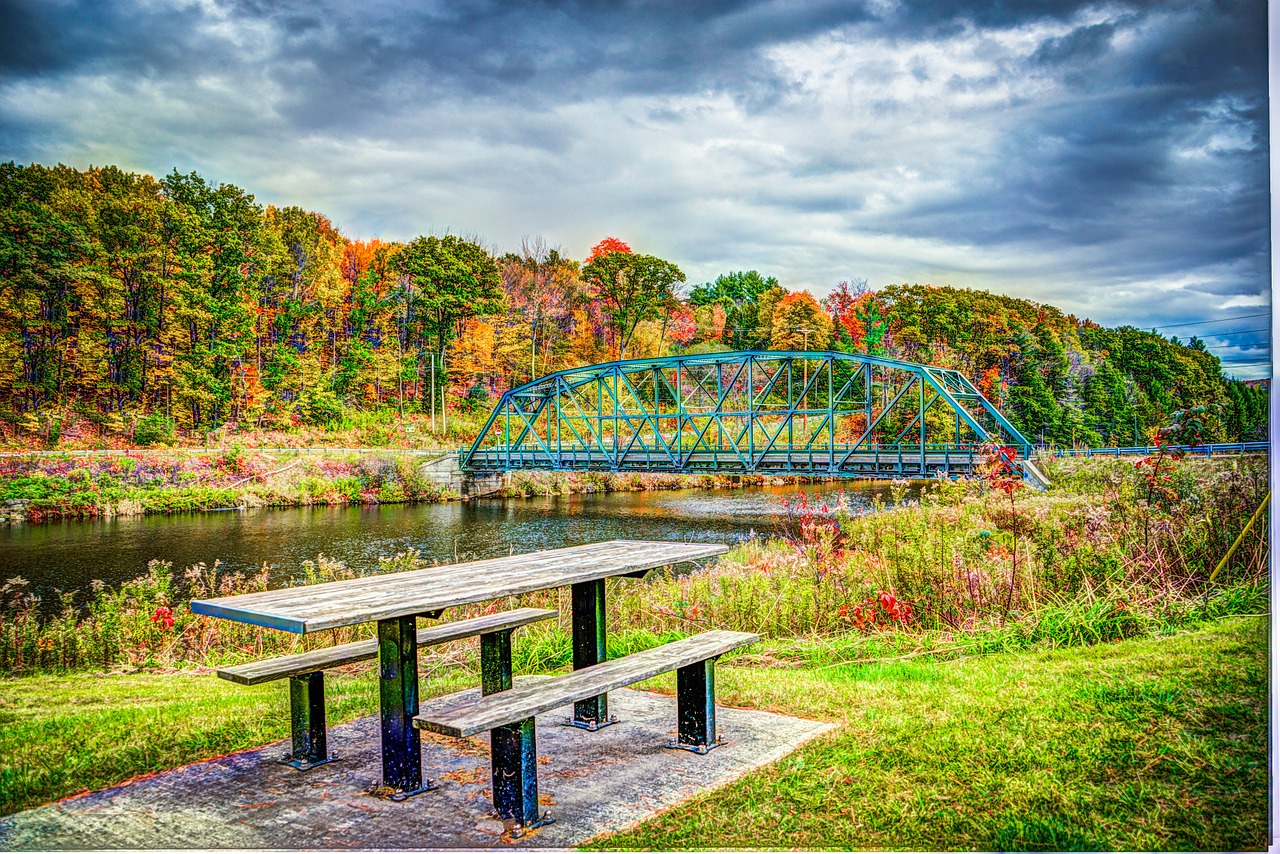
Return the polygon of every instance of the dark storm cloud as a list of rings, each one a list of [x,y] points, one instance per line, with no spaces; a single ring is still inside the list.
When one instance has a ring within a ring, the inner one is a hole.
[[[1065,35],[1045,40],[1020,66],[1008,69],[1014,75],[1048,75],[1070,81],[1069,96],[1025,109],[1020,121],[1005,134],[986,175],[973,175],[960,197],[924,201],[893,226],[916,236],[947,234],[954,239],[984,244],[1019,244],[1050,252],[1056,247],[1115,247],[1095,263],[1115,274],[1150,277],[1249,259],[1247,280],[1231,281],[1228,290],[1265,283],[1265,250],[1268,230],[1265,101],[1265,8],[1260,4],[1219,5],[1226,15],[1192,15],[1193,7],[1160,7],[1172,20],[1156,21],[1144,30],[1145,38],[1125,47],[1115,47],[1116,21],[1145,24],[1137,10],[1121,12],[1110,21],[1079,26]],[[1213,135],[1229,134],[1228,147],[1213,143]]]
[[[1104,55],[1110,47],[1116,28],[1114,23],[1109,22],[1080,27],[1072,31],[1068,35],[1047,40],[1036,50],[1030,60],[1033,65],[1047,66],[1078,63],[1082,61],[1089,61]]]
[[[543,104],[598,95],[695,91],[711,86],[728,89],[751,102],[775,83],[757,70],[758,49],[867,19],[867,14],[851,4],[726,3],[680,6],[601,3],[451,3],[441,7],[307,2],[237,2],[225,7],[195,4],[179,8],[143,8],[121,3],[46,4],[33,0],[10,1],[0,10],[7,49],[0,60],[6,75],[53,74],[106,65],[123,72],[216,72],[237,61],[258,61],[267,75],[284,86],[300,117],[311,116],[322,124],[323,105],[337,99],[364,112],[385,109],[406,96],[433,94],[528,99]],[[265,26],[273,36],[268,55],[258,56],[209,30],[225,18],[230,30]]]
[[[145,8],[86,0],[56,4],[41,0],[3,0],[0,4],[0,77],[57,74],[89,68],[102,68],[113,73],[152,74],[181,73],[193,60],[200,61],[189,40],[194,26],[204,16],[193,6],[182,8],[157,6]],[[218,46],[205,44],[202,53]]]

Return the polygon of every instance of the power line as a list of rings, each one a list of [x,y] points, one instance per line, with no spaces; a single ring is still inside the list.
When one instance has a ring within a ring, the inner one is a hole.
[[[1168,329],[1202,325],[1225,322],[1260,317],[1270,317],[1270,312],[1259,313],[1221,319],[1204,321],[1196,321],[1177,324],[1172,324],[1154,327],[1160,329]]]
[[[1260,329],[1243,330],[1232,332],[1216,333],[1206,334],[1204,338],[1220,339],[1239,335],[1260,333],[1265,332],[1270,332],[1270,328],[1258,328]],[[1192,336],[1195,337],[1202,337],[1200,336]]]

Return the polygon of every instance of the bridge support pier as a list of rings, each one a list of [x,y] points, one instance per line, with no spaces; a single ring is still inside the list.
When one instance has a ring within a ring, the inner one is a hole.
[[[435,483],[442,489],[457,495],[466,500],[493,494],[510,484],[510,472],[476,473],[466,473],[460,469],[458,453],[450,453],[422,463],[418,467],[418,475]]]

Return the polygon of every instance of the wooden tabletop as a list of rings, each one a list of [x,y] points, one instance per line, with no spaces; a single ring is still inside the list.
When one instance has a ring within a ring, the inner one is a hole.
[[[190,602],[191,612],[262,626],[302,633],[434,611],[451,607],[620,575],[639,574],[654,568],[726,554],[727,546],[716,544],[616,540],[485,560]]]

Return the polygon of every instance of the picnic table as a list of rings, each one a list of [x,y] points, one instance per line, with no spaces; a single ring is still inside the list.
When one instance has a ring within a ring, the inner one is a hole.
[[[518,555],[191,602],[194,613],[303,634],[372,622],[377,622],[383,784],[403,797],[425,791],[421,769],[420,736],[412,721],[419,714],[416,617],[438,618],[445,609],[543,590],[571,586],[573,663],[576,671],[600,663],[606,659],[605,579],[616,576],[643,577],[650,569],[722,555],[728,547],[716,544],[615,540]],[[605,693],[575,701],[572,724],[591,730],[610,724]]]

